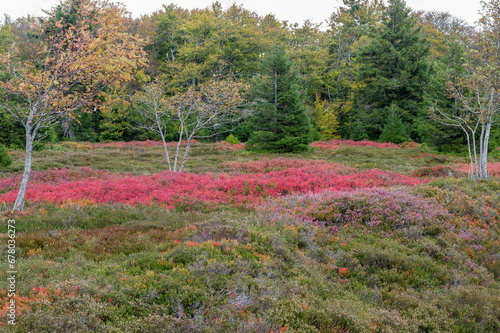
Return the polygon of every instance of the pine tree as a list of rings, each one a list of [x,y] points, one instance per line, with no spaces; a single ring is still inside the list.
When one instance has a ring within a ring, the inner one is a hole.
[[[404,142],[408,142],[412,140],[407,133],[406,126],[402,121],[400,116],[401,110],[394,104],[392,104],[389,109],[389,113],[380,137],[378,141],[385,142],[390,142],[398,144]]]
[[[252,86],[255,103],[255,111],[250,121],[253,132],[247,144],[249,149],[279,152],[294,152],[307,150],[309,144],[312,140],[312,127],[306,113],[305,100],[305,95],[301,88],[303,83],[298,72],[294,70],[290,58],[286,55],[286,50],[281,44],[273,47],[261,63],[260,70],[260,76],[254,79]]]
[[[369,138],[367,133],[366,132],[366,128],[360,119],[358,118],[355,123],[352,131],[351,132],[350,139],[355,141],[359,141],[366,140]]]
[[[363,41],[356,53],[356,62],[359,67],[358,78],[361,86],[356,93],[356,111],[366,125],[368,134],[372,140],[378,140],[387,119],[390,106],[394,104],[399,108],[402,121],[409,124],[409,131],[413,140],[419,140],[418,121],[426,116],[428,107],[425,102],[425,95],[429,79],[429,44],[423,36],[415,18],[411,16],[411,11],[403,0],[389,0],[388,6],[384,12],[384,23],[383,28],[368,39]]]

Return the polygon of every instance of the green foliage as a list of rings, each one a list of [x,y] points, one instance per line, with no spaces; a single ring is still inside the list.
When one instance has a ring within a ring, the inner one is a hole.
[[[10,114],[6,113],[0,113],[0,129],[1,127],[0,136],[0,143],[8,147],[17,148],[24,147],[25,143],[25,131],[21,124],[14,120]]]
[[[312,127],[306,114],[305,95],[301,90],[302,82],[299,73],[294,70],[284,47],[279,45],[275,45],[261,63],[261,76],[255,78],[252,85],[255,102],[255,110],[250,120],[254,133],[246,144],[250,150],[264,150],[278,152],[294,152],[308,150],[308,145],[312,140]],[[260,144],[261,139],[266,140]],[[263,132],[268,132],[264,136]]]
[[[8,150],[4,145],[0,144],[0,169],[1,167],[5,168],[8,167],[12,164],[12,160],[8,154],[9,151]]]
[[[167,92],[171,94],[184,91],[190,85],[204,82],[212,78],[214,74],[224,75],[235,74],[249,79],[256,71],[260,54],[265,52],[270,39],[264,36],[265,31],[260,24],[260,18],[254,13],[235,4],[224,10],[216,6],[200,10],[189,11],[172,4],[164,7],[164,11],[155,17],[155,34],[149,50],[152,60],[152,70],[159,72],[166,83]]]
[[[230,134],[226,139],[225,141],[231,144],[236,144],[240,143],[239,139],[233,134]]]
[[[99,130],[102,122],[102,116],[100,110],[91,110],[93,111],[80,113],[76,117],[75,121],[71,122],[70,125],[75,135],[75,139],[79,141],[94,142],[98,142],[102,140],[99,134]],[[60,134],[61,138],[63,135],[61,132]]]
[[[246,146],[251,148],[248,150],[259,151],[271,151],[275,149],[276,136],[273,132],[263,131],[256,131],[251,134],[250,139],[246,142]]]
[[[384,11],[383,20],[384,24],[380,32],[374,34],[369,38],[362,39],[355,58],[359,69],[356,77],[362,85],[356,91],[355,108],[366,124],[368,134],[371,140],[378,139],[388,118],[389,108],[393,103],[401,109],[400,115],[403,122],[409,124],[409,133],[412,140],[420,140],[417,126],[418,120],[426,116],[428,106],[425,102],[424,95],[428,88],[429,74],[429,64],[428,60],[429,52],[428,42],[422,34],[421,29],[417,27],[415,18],[410,15],[410,10],[402,0],[390,0],[388,6]]]
[[[350,139],[355,141],[359,141],[366,140],[369,138],[365,126],[359,117],[357,119],[353,128],[350,135]]]
[[[391,104],[389,109],[389,113],[380,137],[379,138],[379,142],[390,142],[398,144],[404,142],[408,142],[412,140],[407,133],[406,127],[403,123],[399,114],[402,111],[395,104]]]

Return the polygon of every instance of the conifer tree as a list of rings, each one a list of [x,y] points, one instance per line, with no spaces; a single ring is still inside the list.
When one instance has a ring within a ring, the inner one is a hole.
[[[366,132],[366,128],[361,120],[358,118],[355,123],[352,131],[351,132],[350,139],[355,141],[359,141],[366,140],[369,138],[367,133]]]
[[[384,142],[392,142],[398,144],[404,142],[408,142],[412,140],[407,133],[406,125],[402,121],[400,115],[401,111],[394,103],[389,108],[389,113],[381,134],[379,141]]]
[[[294,152],[307,150],[309,144],[312,140],[312,127],[306,113],[305,100],[305,95],[302,89],[301,77],[298,72],[294,70],[290,58],[286,55],[286,50],[281,44],[273,47],[261,63],[259,76],[254,79],[252,84],[255,109],[254,116],[250,119],[253,132],[247,144],[249,149],[279,152]]]
[[[426,116],[428,107],[425,102],[425,95],[429,79],[429,50],[428,43],[421,32],[416,20],[411,14],[411,9],[406,7],[405,0],[389,0],[388,5],[384,12],[384,25],[380,32],[374,34],[368,39],[362,40],[356,55],[356,61],[359,66],[358,79],[361,85],[356,94],[356,109],[360,118],[365,122],[370,139],[377,140],[381,134],[383,128],[388,117],[389,108],[393,104],[399,108],[402,121],[409,124],[409,131],[413,140],[419,140],[418,121]]]

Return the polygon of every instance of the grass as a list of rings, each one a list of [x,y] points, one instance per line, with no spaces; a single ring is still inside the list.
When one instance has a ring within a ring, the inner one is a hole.
[[[101,205],[78,203],[68,205],[32,204],[24,214],[13,215],[4,208],[3,218],[16,218],[17,271],[16,292],[20,313],[17,326],[0,326],[0,332],[344,332],[498,332],[500,328],[500,249],[498,221],[500,217],[499,179],[477,182],[462,178],[440,177],[422,185],[392,189],[404,197],[402,202],[398,195],[377,198],[372,196],[344,201],[342,220],[333,220],[325,211],[337,212],[336,201],[328,197],[303,194],[300,200],[292,196],[269,200],[269,205],[247,211],[224,205],[213,211],[205,211],[203,206],[190,211],[166,209],[156,206]],[[163,171],[161,147],[102,147],[89,150],[76,144],[65,143],[35,154],[34,169],[88,167],[138,175]],[[342,147],[335,151],[317,150],[287,157],[298,159],[320,159],[364,169],[375,167],[409,175],[420,168],[466,162],[456,157],[429,154],[418,149],[388,149],[373,147]],[[220,164],[230,161],[244,162],[283,156],[219,150],[216,145],[200,144],[195,147],[186,169],[192,172],[234,172]],[[450,215],[425,213],[420,220],[415,214],[425,203]],[[21,152],[15,151],[13,166],[3,176],[18,172],[21,164]],[[0,258],[7,258],[6,233],[0,236]],[[397,215],[414,216],[415,222],[397,225]],[[0,279],[6,280],[6,261],[1,260]],[[3,288],[0,295],[3,305],[10,299]],[[363,218],[352,217],[360,208],[364,208]],[[380,216],[382,223],[372,223],[371,216]],[[337,228],[333,231],[325,221],[334,221]]]
[[[320,159],[363,169],[377,168],[383,170],[389,170],[408,175],[419,168],[458,163],[467,163],[467,159],[460,157],[429,153],[418,148],[388,149],[373,147],[341,147],[336,150],[328,150],[313,148],[309,151],[300,155],[294,154],[257,154],[244,151],[225,151],[212,144],[197,143],[191,147],[190,154],[186,164],[186,171],[195,172],[213,172],[230,171],[229,168],[221,168],[221,164],[227,161],[236,161],[241,162],[259,160],[263,158],[298,158],[314,160]],[[168,170],[162,146],[125,146],[121,147],[109,146],[94,148],[88,143],[77,144],[70,142],[65,143],[48,145],[46,150],[33,152],[33,170],[41,171],[53,168],[73,168],[86,167],[120,173],[130,173],[136,175],[150,174]],[[24,167],[24,151],[11,151],[13,165],[7,170],[0,170],[0,175],[6,176],[13,172],[21,172]],[[175,151],[170,146],[170,155]]]

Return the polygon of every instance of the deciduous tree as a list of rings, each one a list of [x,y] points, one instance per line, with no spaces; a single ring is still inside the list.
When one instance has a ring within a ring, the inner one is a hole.
[[[193,140],[199,136],[199,132],[204,129],[214,135],[219,134],[218,129],[231,124],[236,124],[244,116],[244,112],[239,108],[244,104],[244,96],[247,89],[246,85],[233,79],[221,80],[214,79],[196,86],[191,86],[186,92],[166,99],[164,85],[158,82],[149,83],[135,98],[136,105],[144,121],[140,126],[161,135],[169,170],[176,172],[183,172]],[[173,164],[171,163],[167,145],[165,138],[166,130],[174,122],[178,126],[179,138],[175,151]],[[184,142],[185,148],[182,158],[180,147]]]
[[[470,160],[469,177],[474,178],[484,179],[489,177],[487,167],[488,149],[491,130],[494,125],[500,122],[500,0],[492,0],[482,3],[481,17],[479,21],[479,32],[475,34],[472,46],[465,63],[463,75],[454,82],[449,82],[449,95],[456,100],[456,107],[447,109],[435,107],[432,110],[434,119],[444,124],[461,128],[466,135]]]
[[[21,210],[24,205],[24,197],[31,171],[33,147],[40,141],[40,130],[51,126],[57,121],[93,101],[95,96],[106,87],[118,81],[126,81],[132,79],[132,70],[138,67],[143,61],[142,41],[126,33],[122,26],[124,12],[123,6],[97,0],[80,0],[75,8],[73,1],[62,4],[64,10],[78,8],[73,14],[76,18],[73,23],[53,17],[30,21],[30,26],[11,48],[0,59],[0,64],[9,77],[0,83],[0,87],[6,98],[0,101],[1,110],[8,112],[24,127],[26,135],[26,151],[24,171],[18,194],[13,210]]]

